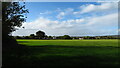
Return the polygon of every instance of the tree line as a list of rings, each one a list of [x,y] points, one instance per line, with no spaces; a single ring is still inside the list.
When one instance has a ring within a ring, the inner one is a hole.
[[[79,40],[86,39],[118,39],[118,37],[116,36],[93,36],[95,37],[91,36],[85,36],[81,37],[77,36],[79,37],[75,36],[74,37],[72,36],[67,35],[59,36],[48,36],[45,34],[46,33],[40,30],[38,31],[34,34],[30,34],[29,36],[14,36],[14,38],[19,39],[81,39]]]
[[[40,30],[38,31],[34,34],[30,34],[29,36],[14,36],[14,38],[19,39],[71,39],[73,38],[68,35],[60,36],[48,36],[45,34],[46,33]]]

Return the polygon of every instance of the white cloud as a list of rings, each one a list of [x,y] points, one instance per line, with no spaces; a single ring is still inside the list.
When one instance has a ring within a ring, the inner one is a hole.
[[[65,8],[65,13],[68,14],[72,13],[74,10],[73,8],[67,8],[66,10]]]
[[[73,14],[74,9],[72,8],[69,8],[65,9],[65,10],[60,12],[57,16],[58,19],[63,19],[66,15]]]
[[[85,19],[76,19],[76,21],[75,19],[76,23],[85,22]]]
[[[118,9],[118,3],[112,2],[99,2],[102,3],[98,5],[92,4],[86,4],[79,7],[79,10],[75,11],[76,8],[72,9],[74,8],[69,8],[62,10],[59,8],[57,10],[59,13],[57,16],[58,19],[63,19],[67,17],[65,16],[70,16],[70,15],[74,17],[80,17],[81,15],[80,14],[88,13],[93,15],[91,16],[98,16],[94,14],[97,13],[103,15],[114,13],[119,11],[117,11]]]
[[[113,27],[118,26],[118,13],[112,13],[114,14],[104,15],[106,16],[97,17],[90,19],[90,21],[88,25],[98,25],[102,27],[103,26],[108,27]],[[103,27],[103,28],[104,28],[105,27]]]
[[[63,19],[63,16],[65,16],[65,13],[64,12],[60,12],[57,16],[58,19]]]
[[[32,22],[25,23],[22,25],[26,28],[24,29],[18,30],[18,31],[13,33],[13,35],[20,35],[19,33],[23,34],[24,35],[30,35],[30,33],[34,33],[39,30],[41,30],[45,31],[47,35],[66,35],[64,34],[73,35],[85,35],[90,34],[88,35],[92,34],[90,35],[97,34],[95,35],[100,34],[114,34],[116,32],[118,25],[118,14],[116,13],[112,13],[114,14],[111,14],[103,16],[93,17],[89,18],[75,19],[68,20],[64,21],[54,21],[44,18],[41,17],[36,20]],[[27,31],[27,30],[31,30],[32,31]]]
[[[92,13],[97,12],[103,12],[108,11],[112,11],[118,8],[118,3],[111,2],[107,2],[105,3],[101,3],[101,5],[99,5],[89,4],[80,6],[80,11],[73,12],[73,14],[80,14],[92,12]]]

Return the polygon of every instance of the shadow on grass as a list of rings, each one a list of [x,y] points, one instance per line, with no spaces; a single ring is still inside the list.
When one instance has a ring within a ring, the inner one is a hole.
[[[120,67],[117,65],[119,65],[118,60],[119,62],[118,57],[118,55],[114,56],[108,56],[110,55],[114,55],[115,52],[114,51],[109,54],[108,51],[117,49],[114,47],[93,47],[95,46],[91,47],[75,46],[54,46],[50,45],[52,46],[28,46],[30,47],[24,46],[20,48],[22,49],[10,50],[6,53],[3,56],[3,67],[1,68],[46,68],[44,67],[51,68],[49,67],[56,68],[66,68],[70,67],[81,68],[116,68]],[[95,50],[96,51],[100,51],[100,50],[107,53],[104,54],[100,53],[96,54]],[[90,53],[92,54],[89,54]]]
[[[63,45],[65,46],[57,45],[42,45],[38,46],[27,46],[30,47],[51,47],[64,48],[120,48],[120,47],[116,46],[67,46]],[[24,44],[23,46],[25,46]]]

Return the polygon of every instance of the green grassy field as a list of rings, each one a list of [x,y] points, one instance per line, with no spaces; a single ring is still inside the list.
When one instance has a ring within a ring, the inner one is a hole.
[[[119,51],[118,42],[118,40],[23,40],[17,39],[18,43],[26,46],[27,47],[20,51],[23,51],[18,53],[17,54],[19,55],[13,54],[10,56],[13,57],[13,56],[17,59],[7,59],[6,62],[11,63],[15,63],[15,65],[21,65],[18,67],[22,68],[24,67],[27,68],[46,68],[44,67],[50,68],[48,67],[57,68],[91,68],[119,68],[119,55],[117,54],[120,54],[118,51]],[[13,60],[12,62],[9,60]]]
[[[17,40],[19,44],[21,44],[29,46],[46,46],[44,45],[48,46],[46,45],[51,46],[109,46],[118,47],[118,40]]]

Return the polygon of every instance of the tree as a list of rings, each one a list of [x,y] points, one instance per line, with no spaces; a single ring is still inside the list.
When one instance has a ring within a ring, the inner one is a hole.
[[[36,35],[39,39],[43,39],[46,35],[45,36],[45,32],[41,31],[37,31],[36,34]]]
[[[35,35],[34,34],[30,34],[30,38],[33,39],[35,38]]]
[[[68,35],[64,35],[63,38],[64,39],[73,39]]]
[[[18,36],[13,37],[16,39],[22,39],[22,37]]]
[[[17,44],[16,40],[11,36],[11,33],[17,29],[14,27],[21,27],[23,22],[25,22],[26,18],[25,14],[29,12],[28,11],[25,7],[25,2],[22,6],[19,2],[2,2],[2,30],[3,44],[5,47],[11,47],[13,45],[13,46]],[[9,46],[10,44],[11,46]],[[8,46],[5,46],[6,45]]]
[[[24,36],[24,39],[30,39],[30,36]]]
[[[53,37],[52,36],[48,36],[48,39],[53,39]]]
[[[90,39],[90,36],[84,36],[84,39]]]
[[[36,36],[34,34],[30,34],[30,36]]]
[[[2,28],[6,30],[3,30],[4,35],[9,35],[14,31],[17,29],[14,27],[18,27],[22,26],[22,23],[25,22],[26,18],[25,14],[29,12],[28,11],[25,7],[25,3],[24,5],[20,5],[20,3],[18,2],[3,2],[2,5],[2,25],[3,27]]]

